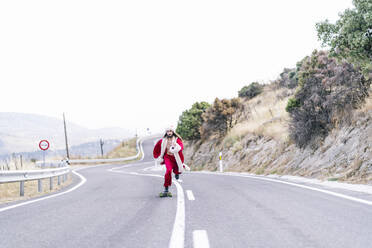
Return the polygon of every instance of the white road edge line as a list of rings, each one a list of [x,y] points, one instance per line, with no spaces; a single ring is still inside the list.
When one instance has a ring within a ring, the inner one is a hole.
[[[204,174],[219,175],[232,176],[243,177],[261,180],[273,182],[278,183],[285,184],[310,190],[311,190],[323,193],[337,197],[360,203],[372,206],[372,201],[365,200],[350,196],[339,193],[334,192],[313,187],[303,185],[294,183],[277,180],[268,178],[254,176],[246,175],[227,174],[208,172],[195,172],[193,173]]]
[[[208,236],[206,230],[196,230],[194,231],[193,232],[193,247],[196,248],[208,248],[210,247],[209,244]]]
[[[85,177],[75,171],[77,171],[98,167],[109,166],[109,165],[104,164],[102,165],[98,165],[80,168],[74,169],[76,170],[71,170],[71,172],[78,176],[81,180],[79,183],[72,188],[62,192],[43,197],[37,199],[31,200],[5,207],[1,208],[0,207],[0,212],[3,212],[12,209],[30,204],[48,199],[63,195],[71,192],[77,189],[83,185],[87,180]],[[138,161],[142,161],[144,158],[144,154],[142,145],[143,139],[140,143],[140,149],[142,152],[142,158]]]
[[[183,248],[184,246],[185,232],[185,205],[184,194],[182,186],[176,181],[174,181],[175,186],[176,184],[177,190],[177,209],[176,216],[170,241],[169,246],[169,248]]]
[[[6,207],[0,208],[0,212],[1,212],[19,207],[27,205],[33,203],[41,201],[52,198],[66,194],[71,192],[82,186],[87,180],[85,177],[75,171],[72,171],[72,174],[73,173],[79,177],[80,177],[81,180],[79,184],[78,184],[72,188],[60,193],[58,193],[48,196],[40,198],[33,200],[28,201],[13,205]]]
[[[190,190],[186,190],[186,193],[189,200],[191,201],[195,200],[195,198],[192,191]]]

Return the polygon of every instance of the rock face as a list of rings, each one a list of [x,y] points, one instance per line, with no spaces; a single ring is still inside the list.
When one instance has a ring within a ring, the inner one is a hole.
[[[184,154],[186,163],[190,165],[193,170],[210,170],[214,171],[218,169],[219,161],[219,152],[222,152],[224,166],[226,171],[233,171],[248,172],[258,174],[264,174],[295,175],[316,178],[326,180],[335,180],[351,182],[372,184],[372,112],[366,113],[355,113],[353,119],[353,123],[337,128],[330,133],[324,141],[320,142],[316,148],[309,146],[303,149],[297,148],[294,143],[276,140],[272,138],[254,134],[249,134],[240,140],[236,140],[233,142],[227,142],[226,139],[220,139],[213,137],[203,142],[202,141],[186,142]]]

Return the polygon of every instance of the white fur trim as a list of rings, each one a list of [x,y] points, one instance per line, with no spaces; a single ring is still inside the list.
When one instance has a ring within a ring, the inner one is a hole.
[[[177,142],[177,140],[178,138],[173,137],[172,141],[171,141],[173,145],[174,149],[179,149],[178,151],[174,152],[174,154],[179,170],[179,172],[182,172],[183,170],[183,164],[180,158],[179,153],[178,153],[181,149],[180,145]],[[168,142],[167,138],[163,138],[162,140],[161,147],[161,154],[159,158],[163,160],[161,161],[164,161],[163,157],[167,146],[167,142]]]
[[[184,168],[188,171],[191,171],[190,167],[186,164],[183,164]]]
[[[181,147],[177,142],[174,147],[174,151],[177,152],[179,152],[181,149]]]

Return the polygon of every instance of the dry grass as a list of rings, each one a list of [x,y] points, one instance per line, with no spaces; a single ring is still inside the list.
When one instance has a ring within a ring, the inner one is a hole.
[[[133,156],[137,154],[136,145],[137,138],[134,138],[123,142],[118,146],[108,153],[107,158],[121,158]]]
[[[372,93],[371,96],[370,95],[367,99],[366,97],[366,101],[364,105],[359,109],[357,110],[360,112],[366,113],[372,110]]]
[[[54,190],[50,191],[50,179],[42,179],[42,192],[38,192],[38,181],[36,180],[30,181],[26,181],[24,187],[25,185],[24,191],[25,195],[22,197],[20,197],[20,182],[0,184],[0,203],[4,203],[21,200],[26,200],[35,197],[41,196],[45,194],[55,192],[72,183],[72,176],[68,174],[68,178],[64,183],[61,177],[61,185],[58,185],[58,181],[57,177],[53,177],[53,189]]]
[[[228,136],[238,140],[250,133],[271,137],[278,140],[286,141],[288,137],[288,126],[289,116],[285,109],[289,97],[285,94],[288,89],[283,89],[275,90],[271,87],[267,86],[262,94],[252,99],[245,102],[245,109],[249,110],[250,114],[248,119],[242,120],[229,132]]]
[[[0,163],[0,171],[3,170],[7,171],[8,170],[30,170],[41,169],[38,167],[36,167],[36,164],[28,161],[22,163],[22,167],[20,161],[16,160],[11,160],[10,162],[6,163],[4,162]]]

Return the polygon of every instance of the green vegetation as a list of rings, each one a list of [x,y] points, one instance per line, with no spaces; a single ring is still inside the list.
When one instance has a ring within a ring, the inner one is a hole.
[[[241,97],[249,99],[251,99],[263,92],[263,85],[260,84],[256,82],[254,82],[247,86],[245,86],[238,92],[238,96]]]
[[[186,140],[191,140],[200,139],[201,135],[200,134],[200,128],[203,122],[202,114],[205,112],[208,107],[210,107],[210,104],[206,102],[197,102],[192,105],[191,109],[184,111],[180,117],[178,123],[176,131],[178,133]]]
[[[314,51],[311,55],[307,56],[297,63],[295,68],[285,68],[277,80],[270,85],[265,86],[267,90],[263,91],[264,86],[255,82],[239,90],[238,96],[245,99],[255,98],[255,103],[246,101],[242,104],[238,98],[221,100],[216,98],[212,105],[195,106],[181,115],[177,131],[187,139],[203,139],[215,135],[223,137],[237,124],[238,117],[245,107],[253,110],[246,115],[247,119],[239,130],[244,130],[244,134],[251,132],[264,133],[256,130],[271,130],[265,134],[270,133],[277,128],[282,134],[287,132],[287,125],[283,129],[271,120],[274,116],[271,109],[258,103],[267,103],[269,96],[268,91],[284,90],[281,96],[276,95],[276,107],[280,103],[279,99],[284,99],[294,94],[288,101],[286,107],[280,106],[282,113],[284,109],[289,113],[289,135],[298,147],[304,147],[313,141],[321,140],[336,126],[350,121],[352,111],[362,106],[369,95],[372,78],[372,0],[353,0],[354,8],[345,10],[334,25],[327,20],[316,24],[318,36],[324,46],[329,46],[330,51]],[[226,140],[226,145],[233,146],[230,140]],[[285,115],[283,114],[283,122],[288,122]],[[269,120],[265,115],[266,111],[269,115]],[[296,89],[295,91],[287,89]]]
[[[287,112],[291,112],[296,108],[300,107],[300,105],[299,101],[294,98],[289,98],[288,101],[288,105],[287,103],[286,110]]]
[[[340,18],[334,25],[327,20],[316,24],[318,34],[318,38],[322,41],[323,45],[328,45],[330,48],[330,55],[339,58],[344,58],[356,66],[360,67],[366,76],[372,72],[372,37],[370,33],[372,28],[372,4],[371,0],[353,0],[354,9],[347,9],[342,13],[340,14]]]

